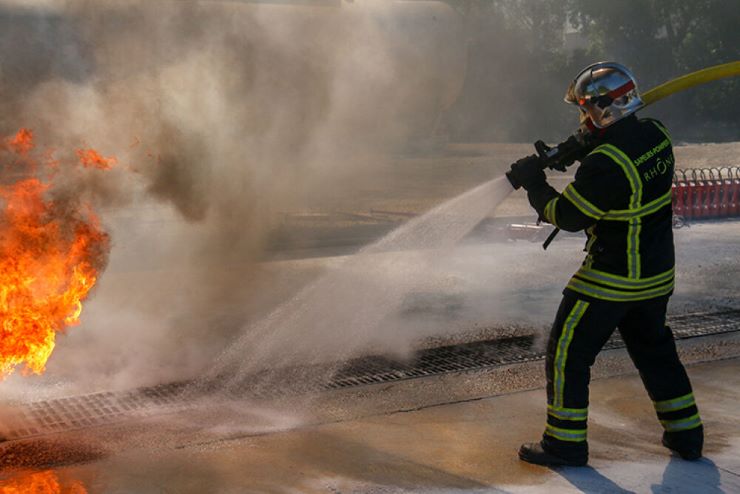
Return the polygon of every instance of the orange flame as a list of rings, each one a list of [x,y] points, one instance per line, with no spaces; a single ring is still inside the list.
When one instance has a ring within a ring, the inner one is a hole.
[[[80,162],[85,168],[95,168],[103,170],[109,170],[116,164],[117,160],[113,157],[106,158],[101,155],[94,149],[78,149],[77,152]]]
[[[13,138],[8,139],[8,144],[11,150],[22,155],[28,154],[33,148],[33,134],[31,130],[23,128],[19,130]]]
[[[102,265],[109,249],[109,237],[100,227],[93,213],[67,203],[59,204],[44,197],[51,186],[37,178],[26,178],[9,185],[0,185],[0,378],[13,372],[17,366],[25,364],[24,373],[42,373],[55,345],[55,335],[67,326],[78,324],[83,302],[94,285],[98,276],[97,268]]]
[[[0,494],[87,494],[87,491],[82,482],[75,480],[71,480],[67,482],[61,481],[55,472],[51,470],[25,473],[21,475],[0,482]]]

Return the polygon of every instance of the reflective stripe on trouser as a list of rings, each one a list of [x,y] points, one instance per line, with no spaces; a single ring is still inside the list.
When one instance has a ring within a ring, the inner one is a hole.
[[[702,425],[694,397],[693,392],[671,399],[656,401],[653,402],[659,421],[667,432],[676,432],[688,430],[696,428]]]
[[[632,279],[593,269],[585,263],[574,275],[569,282],[568,289],[572,290],[592,298],[617,302],[634,302],[664,296],[672,292],[674,288],[674,269],[646,278]]]
[[[566,290],[550,335],[546,359],[548,408],[547,423],[543,438],[551,448],[561,447],[568,452],[576,448],[587,449],[586,438],[589,395],[590,368],[599,352],[617,327],[620,334],[651,398],[655,403],[659,419],[665,428],[670,431],[687,430],[700,424],[688,377],[678,357],[671,331],[664,325],[668,296],[641,301],[615,302],[582,298],[580,294]]]
[[[570,346],[582,320],[588,309],[590,304],[583,300],[577,300],[572,304],[568,304],[567,308],[562,304],[551,337],[550,347],[555,347],[548,350],[548,400],[547,423],[544,434],[550,438],[559,441],[571,443],[581,443],[586,441],[587,421],[587,408],[583,406],[573,407],[566,406],[565,389],[567,382],[567,367]]]

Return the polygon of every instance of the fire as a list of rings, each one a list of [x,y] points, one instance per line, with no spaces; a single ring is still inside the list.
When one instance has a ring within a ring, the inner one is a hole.
[[[20,129],[15,136],[7,141],[10,149],[18,154],[24,155],[29,153],[33,147],[33,134],[31,130],[27,129]]]
[[[54,185],[36,177],[25,177],[9,184],[0,182],[0,378],[11,374],[18,365],[25,365],[24,373],[42,373],[55,345],[56,333],[79,323],[83,303],[96,282],[99,269],[104,265],[109,247],[109,236],[101,229],[98,219],[90,209],[73,201],[56,201],[48,197]],[[37,170],[34,164],[29,164],[29,170]],[[19,147],[15,152],[22,153]]]
[[[102,156],[96,151],[93,149],[78,149],[77,154],[82,165],[87,168],[95,168],[103,170],[110,170],[117,162],[116,158],[112,157],[107,158]]]
[[[87,494],[87,490],[81,482],[76,480],[65,481],[61,481],[56,473],[50,469],[46,471],[25,473],[7,480],[0,481],[0,494]]]

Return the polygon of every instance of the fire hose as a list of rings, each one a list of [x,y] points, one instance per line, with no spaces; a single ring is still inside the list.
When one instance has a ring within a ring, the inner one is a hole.
[[[712,205],[716,198],[724,198],[724,192],[732,188],[725,183],[738,181],[737,173],[729,171],[723,176],[707,171],[692,172],[690,176],[681,175],[681,180],[674,179],[674,201],[680,196],[677,190],[681,190],[682,212],[686,212],[691,208],[691,214],[682,214],[687,218],[710,216],[714,212],[719,213],[723,199],[717,203],[716,209]],[[596,145],[596,141],[588,124],[584,123],[572,135],[562,142],[552,147],[539,140],[533,144],[543,164],[543,168],[564,171],[576,161],[586,156]],[[740,75],[740,61],[734,61],[693,72],[669,81],[649,90],[641,95],[643,104],[638,110],[646,107],[671,95],[697,86],[721,79]],[[545,250],[559,231],[557,227],[543,245]],[[729,211],[737,207],[727,204],[724,210]],[[521,186],[512,181],[512,185],[516,190]],[[735,173],[731,179],[727,174]]]

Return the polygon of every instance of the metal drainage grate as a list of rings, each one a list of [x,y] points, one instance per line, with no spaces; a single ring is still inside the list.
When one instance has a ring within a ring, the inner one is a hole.
[[[323,386],[328,389],[336,389],[363,385],[389,382],[490,367],[505,365],[539,358],[539,354],[532,349],[534,336],[520,336],[439,347],[421,351],[408,363],[394,361],[381,357],[367,357],[353,360],[339,370],[329,382]]]
[[[185,383],[172,383],[120,392],[103,392],[79,396],[39,401],[4,410],[0,416],[0,440],[11,440],[45,434],[79,429],[118,422],[134,415],[141,416],[153,411],[160,412],[169,407],[181,407],[180,396],[186,385]]]
[[[239,394],[264,396],[264,382],[294,384],[279,388],[282,394],[311,390],[328,390],[391,382],[464,371],[471,371],[541,359],[545,356],[539,349],[533,347],[534,336],[518,336],[439,347],[420,351],[408,362],[401,362],[382,357],[365,357],[352,360],[341,366],[337,372],[331,372],[331,367],[307,369],[296,368],[262,372],[238,386]],[[150,415],[187,407],[186,393],[191,382],[176,382],[122,392],[104,392],[87,395],[47,400],[21,405],[9,410],[4,410],[0,419],[0,436],[7,440],[22,439],[39,435],[81,429],[124,421],[129,417]],[[669,317],[669,324],[678,340],[740,331],[740,308],[716,312],[687,314]],[[625,346],[616,333],[605,348],[619,348]],[[219,389],[218,383],[212,383],[209,387]],[[275,387],[271,386],[270,395],[275,395]],[[325,376],[320,381],[310,376]],[[294,383],[300,380],[305,381],[298,386]],[[324,378],[329,374],[333,376],[329,379]]]
[[[520,336],[434,348],[418,352],[412,362],[404,364],[381,357],[369,357],[353,360],[335,374],[332,380],[324,385],[325,388],[333,389],[370,384],[384,383],[406,379],[520,363],[533,360],[544,359],[544,353],[537,348],[533,348],[534,337],[530,336]],[[728,309],[717,312],[707,313],[695,313],[668,317],[668,322],[677,340],[740,331],[740,309]],[[605,346],[605,350],[620,348],[626,346],[616,331]]]

